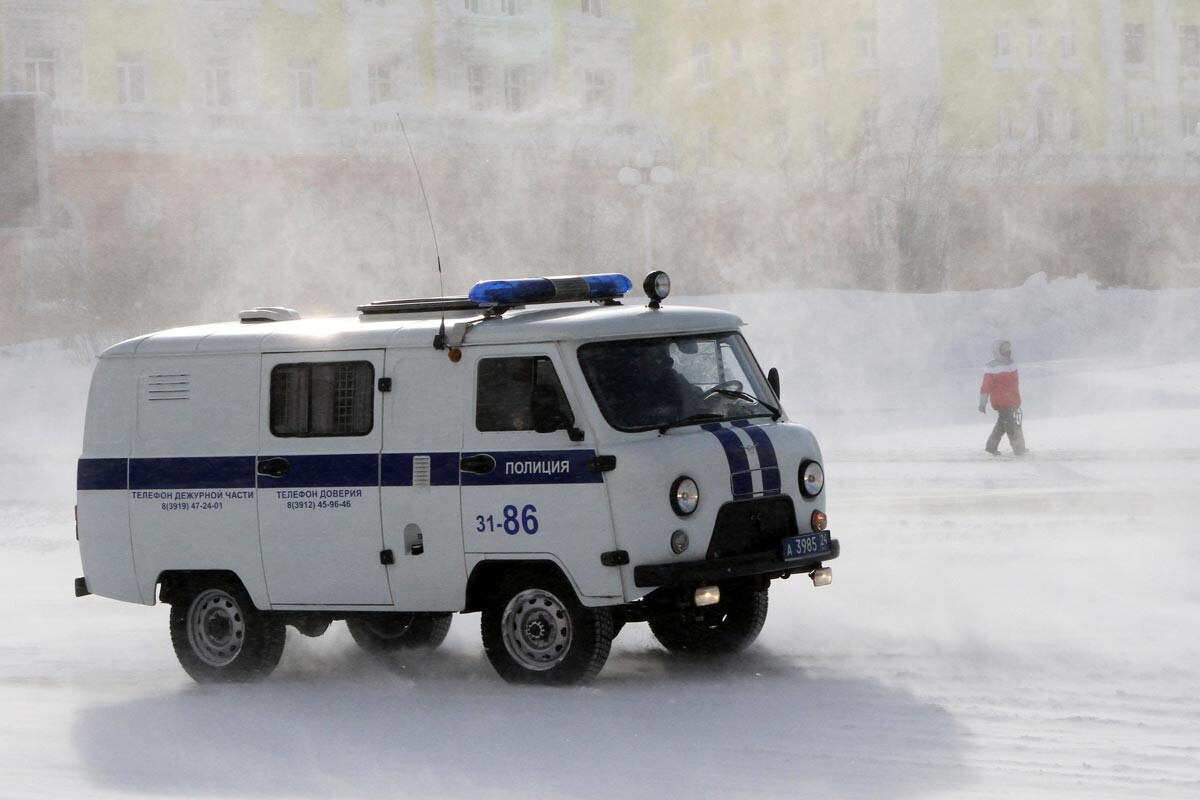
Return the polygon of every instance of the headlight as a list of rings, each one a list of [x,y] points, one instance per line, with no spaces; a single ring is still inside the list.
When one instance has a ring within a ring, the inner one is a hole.
[[[688,476],[679,476],[672,485],[670,493],[670,501],[673,511],[680,516],[687,516],[693,513],[697,508],[699,499],[699,491],[696,482]]]
[[[822,467],[816,461],[806,461],[801,464],[799,475],[799,486],[802,494],[807,498],[813,498],[820,494],[823,488],[824,476]]]

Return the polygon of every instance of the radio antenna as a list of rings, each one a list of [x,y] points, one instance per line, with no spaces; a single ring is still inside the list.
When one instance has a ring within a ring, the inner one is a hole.
[[[402,118],[398,113],[397,118],[406,144],[418,183],[425,207],[435,249],[435,254],[439,283],[439,294],[444,297],[445,295],[440,254],[436,232],[430,206],[418,164]],[[434,337],[434,348],[440,350],[445,348],[445,335],[444,312],[443,312],[439,329],[439,333]]]

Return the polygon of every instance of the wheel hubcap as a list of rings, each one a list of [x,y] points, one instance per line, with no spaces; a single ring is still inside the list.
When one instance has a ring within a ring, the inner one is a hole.
[[[573,627],[570,615],[566,607],[555,595],[541,589],[531,589],[521,592],[512,598],[505,608],[502,619],[504,644],[511,657],[522,667],[536,671],[546,671],[558,665],[568,654],[573,636]]]
[[[212,667],[224,667],[231,663],[241,651],[245,636],[245,620],[237,600],[228,593],[217,589],[209,589],[199,594],[189,607],[187,630],[189,642],[193,651],[202,662]]]

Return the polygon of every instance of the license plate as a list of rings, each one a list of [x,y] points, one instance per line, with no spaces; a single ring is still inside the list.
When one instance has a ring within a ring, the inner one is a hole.
[[[829,531],[819,531],[786,538],[783,542],[783,559],[790,560],[821,555],[831,550]]]

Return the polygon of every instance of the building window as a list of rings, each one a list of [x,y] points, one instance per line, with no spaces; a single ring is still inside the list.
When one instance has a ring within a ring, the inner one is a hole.
[[[1045,144],[1052,143],[1055,138],[1055,110],[1053,105],[1049,104],[1045,104],[1036,108],[1036,128],[1037,140],[1039,144]]]
[[[529,68],[524,66],[505,67],[505,107],[508,112],[515,113],[527,110],[530,101],[529,92]]]
[[[859,69],[873,69],[877,67],[878,60],[877,47],[877,36],[876,23],[872,20],[859,21],[856,28],[857,48],[857,61]]]
[[[1127,113],[1127,134],[1129,143],[1135,145],[1143,144],[1149,142],[1152,137],[1152,133],[1149,116],[1144,109],[1130,108]]]
[[[368,65],[368,85],[369,103],[373,105],[395,99],[393,80],[393,68],[391,64],[379,62]]]
[[[589,110],[598,110],[611,111],[613,104],[613,95],[614,79],[611,72],[598,69],[587,69],[585,73],[585,108]]]
[[[832,138],[830,120],[827,114],[819,113],[814,115],[811,121],[812,135],[812,139],[814,147],[818,153],[826,153],[832,149]]]
[[[823,34],[812,32],[806,36],[806,47],[808,71],[811,75],[823,75],[825,71],[825,40]]]
[[[590,15],[597,18],[603,18],[607,16],[607,0],[581,0],[581,10],[583,14]]]
[[[464,0],[464,7],[467,12],[475,14],[483,13],[482,8],[483,4],[483,0]]]
[[[290,59],[288,63],[289,89],[289,98],[292,109],[307,109],[315,107],[316,85],[316,73],[317,65],[315,59]]]
[[[1145,38],[1145,25],[1128,23],[1124,27],[1124,62],[1129,65],[1140,65],[1146,62]]]
[[[530,5],[529,0],[500,0],[500,13],[503,15],[516,16],[528,14],[530,11]]]
[[[1181,109],[1182,133],[1185,138],[1200,138],[1200,107],[1185,107]]]
[[[1040,18],[1029,19],[1029,52],[1031,60],[1035,62],[1041,62],[1045,60],[1047,46],[1045,26]]]
[[[487,75],[486,68],[480,65],[468,65],[467,70],[467,86],[470,109],[477,111],[484,110],[487,105]]]
[[[56,54],[54,48],[30,46],[25,48],[24,69],[24,90],[28,92],[41,92],[49,95],[52,100],[55,96]]]
[[[1005,142],[1009,142],[1020,138],[1021,134],[1020,126],[1018,122],[1019,116],[1018,112],[1010,106],[1000,108],[997,116],[998,124],[998,133],[1000,141]]]
[[[888,232],[887,213],[883,199],[879,197],[868,198],[863,220],[866,231],[866,238],[875,250],[882,249],[888,238]]]
[[[699,165],[706,166],[711,164],[713,159],[713,129],[709,126],[704,126],[697,129],[696,134],[696,151],[695,149],[696,160]]]
[[[1059,41],[1060,45],[1060,53],[1062,61],[1075,61],[1078,57],[1078,43],[1076,31],[1073,25],[1068,25],[1061,33]]]
[[[205,65],[205,99],[207,107],[226,109],[231,107],[233,103],[233,86],[231,62],[227,56],[208,58]]]
[[[787,47],[784,36],[780,33],[776,33],[771,35],[769,54],[769,63],[771,72],[775,75],[782,75],[786,73],[787,69]]]
[[[1191,68],[1200,68],[1200,26],[1194,25],[1182,25],[1179,30],[1180,60],[1181,66]]]
[[[878,124],[877,126],[878,110],[869,108],[860,111],[858,119],[858,138],[860,148],[867,148],[878,144]]]
[[[482,432],[509,431],[537,431],[534,410],[535,406],[543,410],[546,418],[564,421],[572,417],[566,397],[553,365],[546,356],[481,359],[477,369],[476,429]]]
[[[994,58],[998,61],[1009,60],[1012,56],[1012,35],[1011,30],[1006,24],[996,28],[994,32]]]
[[[691,58],[692,62],[693,86],[698,89],[705,88],[711,85],[712,79],[710,53],[710,47],[707,41],[693,44]]]
[[[270,388],[270,430],[275,437],[365,436],[373,430],[374,380],[374,366],[368,361],[283,364],[272,369]]]
[[[1082,137],[1082,130],[1083,126],[1081,113],[1078,108],[1071,106],[1064,109],[1065,119],[1065,135],[1068,141],[1075,143],[1081,142]]]
[[[124,105],[137,105],[144,104],[147,98],[146,85],[147,71],[144,54],[137,52],[123,52],[118,55],[117,64],[118,90],[118,103]]]

